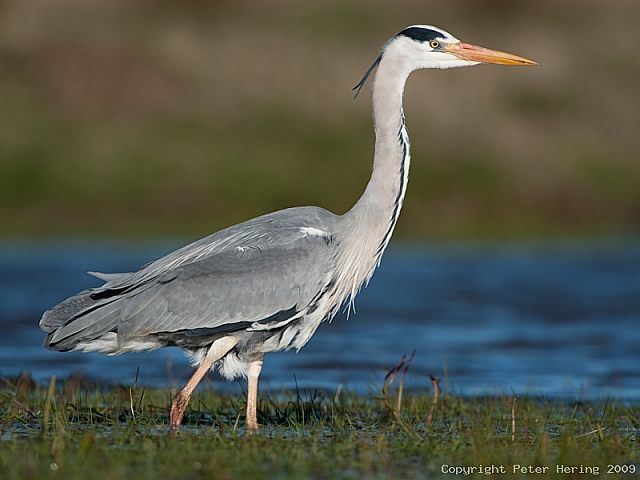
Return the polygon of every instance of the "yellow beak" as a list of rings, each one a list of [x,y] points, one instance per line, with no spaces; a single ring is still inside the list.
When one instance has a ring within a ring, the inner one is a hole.
[[[492,50],[466,43],[454,43],[443,46],[442,51],[452,54],[462,59],[475,62],[506,65],[522,66],[539,65],[534,61],[518,56],[500,51]]]

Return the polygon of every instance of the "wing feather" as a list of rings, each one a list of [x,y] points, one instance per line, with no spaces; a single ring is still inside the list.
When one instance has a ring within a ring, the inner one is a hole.
[[[124,338],[150,335],[162,332],[173,332],[182,330],[211,329],[240,323],[244,329],[247,321],[259,327],[262,322],[283,325],[305,310],[316,295],[330,279],[332,255],[331,246],[321,239],[300,237],[284,244],[266,249],[254,249],[241,252],[224,252],[178,268],[174,272],[176,276],[167,282],[159,282],[139,294],[133,295],[124,300],[123,320],[118,326],[118,336]]]
[[[332,235],[338,217],[328,211],[314,207],[303,207],[275,212],[223,230],[171,253],[130,274],[98,274],[106,283],[101,287],[84,292],[67,300],[43,315],[41,326],[51,334],[44,344],[53,348],[70,348],[79,341],[91,341],[108,332],[117,331],[118,340],[167,332],[205,332],[251,328],[268,329],[295,319],[312,302],[331,280],[336,245]]]

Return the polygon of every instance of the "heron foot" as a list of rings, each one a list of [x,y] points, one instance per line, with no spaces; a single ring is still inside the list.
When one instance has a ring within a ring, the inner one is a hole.
[[[172,403],[170,411],[170,423],[171,427],[178,427],[182,422],[189,400],[190,396],[186,395],[181,389],[176,395]]]
[[[259,427],[260,427],[256,419],[255,418],[253,419],[248,417],[246,421],[245,426],[247,433],[252,434],[256,433],[259,431]]]

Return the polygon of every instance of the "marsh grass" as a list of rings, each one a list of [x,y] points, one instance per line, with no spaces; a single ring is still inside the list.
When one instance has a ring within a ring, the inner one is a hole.
[[[168,411],[173,391],[166,389],[147,389],[136,385],[108,388],[84,383],[75,379],[38,386],[24,378],[17,381],[4,380],[0,392],[0,471],[6,479],[73,478],[109,479],[132,478],[285,478],[411,478],[441,475],[442,465],[504,465],[509,473],[514,465],[550,465],[553,472],[556,464],[601,466],[601,474],[608,464],[637,464],[640,459],[638,444],[640,407],[609,400],[598,402],[567,402],[519,396],[515,410],[516,429],[512,431],[514,403],[510,396],[465,398],[441,393],[434,406],[434,394],[404,391],[400,412],[396,412],[396,390],[387,389],[386,395],[362,395],[341,391],[302,390],[269,392],[260,396],[258,415],[262,428],[258,435],[246,435],[243,425],[244,397],[203,389],[192,398],[183,429],[175,435],[168,427]]]

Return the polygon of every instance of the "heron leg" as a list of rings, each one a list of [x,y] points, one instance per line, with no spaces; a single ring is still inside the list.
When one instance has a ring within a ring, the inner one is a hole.
[[[181,424],[186,409],[191,395],[201,380],[212,367],[216,361],[220,360],[225,355],[237,344],[237,340],[229,336],[216,340],[211,346],[204,359],[182,389],[177,393],[172,403],[170,411],[170,425],[175,428]]]
[[[256,432],[259,426],[257,420],[257,405],[258,383],[259,376],[263,365],[263,354],[261,354],[249,363],[248,376],[247,405],[246,422],[246,427],[249,432]]]

